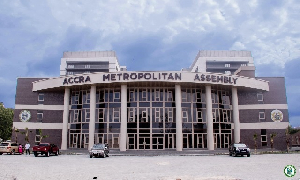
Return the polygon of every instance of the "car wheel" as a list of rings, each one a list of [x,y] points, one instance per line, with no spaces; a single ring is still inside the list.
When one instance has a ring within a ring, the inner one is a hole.
[[[36,152],[34,152],[34,156],[37,157],[38,155],[38,153]]]
[[[0,153],[1,156],[3,153]]]
[[[232,154],[233,153],[229,152],[229,156],[232,156]]]
[[[49,151],[45,153],[45,156],[47,157],[51,156],[50,155]]]
[[[250,157],[250,154],[248,154],[247,157]]]
[[[234,154],[234,157],[237,157],[236,151]]]
[[[59,152],[59,151],[60,150],[56,151],[55,156],[58,156]]]
[[[94,157],[92,156],[94,155],[90,155],[90,158]]]
[[[107,157],[106,156],[105,152],[103,155],[103,158]]]

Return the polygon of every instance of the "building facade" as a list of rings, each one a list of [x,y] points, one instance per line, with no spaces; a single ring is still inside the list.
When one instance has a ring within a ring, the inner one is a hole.
[[[49,136],[42,140],[59,144],[61,149],[76,148],[83,148],[88,149],[93,143],[108,143],[110,148],[125,151],[129,149],[138,150],[148,149],[153,150],[175,149],[179,151],[186,149],[208,149],[227,148],[232,142],[243,142],[254,148],[254,136],[256,135],[258,148],[269,148],[271,141],[271,134],[276,134],[274,141],[274,149],[285,149],[285,130],[289,124],[288,111],[285,88],[285,81],[283,77],[255,77],[255,69],[250,51],[200,51],[191,67],[176,71],[126,71],[126,67],[121,68],[114,53],[114,62],[117,66],[111,70],[92,72],[80,74],[75,73],[54,78],[18,78],[17,83],[14,127],[20,131],[28,130],[29,141],[38,143],[45,134]],[[71,72],[72,64],[66,63],[60,68],[64,73]],[[102,52],[84,52],[92,57]],[[68,61],[72,63],[72,59],[82,55],[78,53],[73,53],[77,56],[69,57]],[[90,63],[89,57],[85,56],[85,61],[78,64]],[[19,142],[24,139],[23,134],[18,134]],[[62,65],[66,59],[65,55],[62,59]]]

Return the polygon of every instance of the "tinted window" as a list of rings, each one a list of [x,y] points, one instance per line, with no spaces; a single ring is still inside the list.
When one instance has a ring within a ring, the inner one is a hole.
[[[1,143],[1,146],[8,146],[9,143]]]

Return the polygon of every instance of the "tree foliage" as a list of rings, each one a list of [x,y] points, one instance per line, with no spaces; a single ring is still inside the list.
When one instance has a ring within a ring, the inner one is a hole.
[[[300,132],[300,129],[294,128],[290,125],[289,125],[287,129],[289,135],[290,134],[294,134],[298,132],[299,130]]]
[[[0,138],[4,140],[7,140],[11,138],[12,132],[13,119],[14,113],[13,109],[9,108],[5,108],[3,104],[1,102],[0,105]]]

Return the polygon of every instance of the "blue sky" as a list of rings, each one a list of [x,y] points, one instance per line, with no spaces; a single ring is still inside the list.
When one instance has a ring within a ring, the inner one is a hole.
[[[102,1],[92,0],[81,1],[77,0],[51,0],[46,1],[34,0],[23,1],[19,0],[0,0],[0,7],[0,96],[0,101],[7,107],[14,108],[16,81],[18,77],[58,77],[60,61],[64,51],[89,51],[112,50],[116,51],[120,64],[127,66],[129,71],[148,70],[177,70],[190,66],[199,50],[248,50],[252,52],[256,68],[256,76],[263,77],[285,77],[290,122],[292,126],[300,126],[300,74],[298,69],[300,65],[300,1],[296,0],[283,1],[279,0],[226,0],[222,1],[210,0],[153,0],[149,1],[143,0],[138,1],[132,0],[123,1],[113,0]]]

